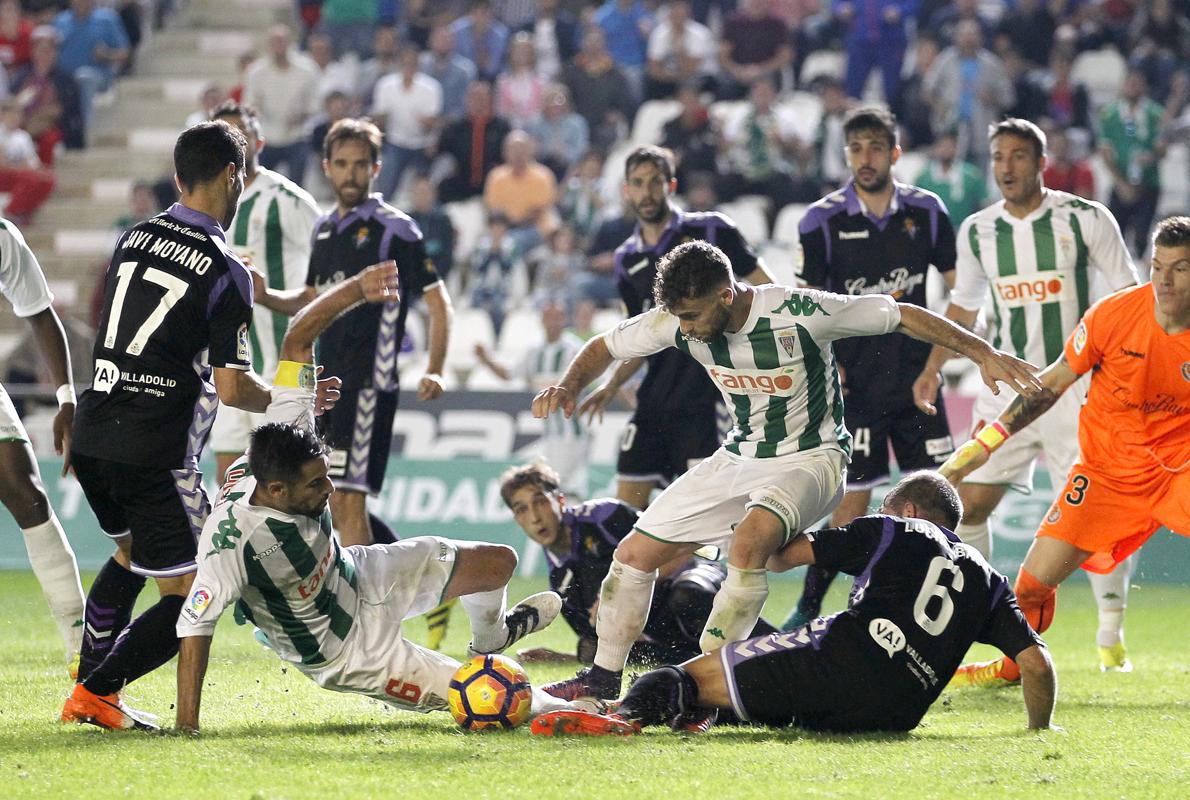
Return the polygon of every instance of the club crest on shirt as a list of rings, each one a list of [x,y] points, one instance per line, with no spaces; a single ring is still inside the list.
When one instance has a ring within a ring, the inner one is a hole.
[[[1190,361],[1181,364],[1181,372],[1182,376],[1186,381],[1190,382]]]
[[[915,239],[917,232],[917,228],[915,220],[910,217],[905,217],[903,224],[903,228],[905,232],[911,240]]]
[[[784,334],[777,337],[780,344],[786,353],[788,357],[792,358],[795,354],[797,345],[795,334]]]
[[[355,238],[355,246],[357,250],[361,249],[368,243],[370,236],[370,229],[366,226],[362,226],[357,231]]]

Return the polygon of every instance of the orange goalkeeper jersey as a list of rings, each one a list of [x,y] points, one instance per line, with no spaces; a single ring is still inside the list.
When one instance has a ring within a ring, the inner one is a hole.
[[[1155,294],[1150,283],[1118,291],[1092,306],[1065,344],[1065,358],[1078,375],[1094,369],[1087,401],[1080,415],[1079,436],[1082,461],[1122,484],[1140,485],[1161,472],[1190,472],[1190,330],[1170,336],[1155,322]]]

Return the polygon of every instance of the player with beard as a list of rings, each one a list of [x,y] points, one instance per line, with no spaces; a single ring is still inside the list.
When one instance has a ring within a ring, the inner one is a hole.
[[[1032,121],[1010,118],[991,126],[988,133],[993,174],[1004,198],[965,219],[959,228],[956,283],[945,315],[962,326],[971,326],[991,295],[991,341],[1036,364],[1051,364],[1061,355],[1063,343],[1093,303],[1106,294],[1136,284],[1136,273],[1118,225],[1108,210],[1098,202],[1044,187],[1042,176],[1046,166],[1046,136]],[[1042,452],[1055,490],[1079,455],[1078,417],[1092,377],[1087,373],[1036,422],[1007,441],[982,466],[966,475],[959,488],[967,513],[955,532],[990,558],[992,545],[989,517],[1010,488],[1025,493],[1032,492],[1034,465]],[[1106,574],[1088,573],[1099,611],[1098,648],[1101,669],[1127,671],[1130,667],[1123,640],[1123,620],[1133,559],[1128,559]],[[935,347],[916,384],[920,402],[928,402],[940,384],[939,369],[950,354]],[[974,407],[976,433],[1005,410],[1009,400],[981,392]]]
[[[330,500],[333,518],[344,545],[395,540],[380,520],[366,512],[366,496],[380,493],[390,455],[392,424],[398,405],[397,357],[411,300],[421,296],[429,313],[429,365],[418,386],[418,399],[425,401],[442,395],[442,375],[452,314],[449,296],[427,255],[421,231],[411,218],[384,202],[380,194],[370,194],[380,168],[381,134],[373,123],[360,119],[342,119],[333,125],[325,138],[323,168],[336,195],[336,208],[317,222],[305,287],[290,292],[274,290],[256,280],[257,300],[270,309],[291,315],[329,289],[376,263],[391,260],[397,263],[401,292],[398,304],[361,305],[335,321],[318,339],[319,358],[327,371],[343,379],[341,403],[321,420],[330,451],[330,474],[337,490]]]
[[[129,682],[165,663],[177,652],[176,621],[196,569],[196,541],[210,509],[197,465],[219,402],[250,411],[265,411],[270,389],[251,369],[248,335],[252,309],[252,285],[247,269],[225,243],[225,227],[233,219],[244,183],[245,137],[225,122],[203,122],[181,133],[174,149],[175,179],[182,201],[122,234],[110,263],[96,345],[93,385],[82,395],[75,416],[71,460],[81,486],[104,532],[115,540],[118,550],[98,574],[88,594],[78,682],[61,715],[63,721],[91,722],[106,728],[140,727],[141,722],[120,703],[119,692]],[[129,625],[135,601],[148,576],[156,579],[161,599]]]
[[[617,359],[647,356],[668,348],[680,348],[703,366],[734,413],[735,426],[719,449],[672,483],[635,523],[634,530],[617,545],[610,570],[602,585],[596,623],[599,642],[593,666],[573,678],[544,688],[563,699],[594,695],[604,700],[617,697],[628,652],[644,628],[659,567],[702,546],[728,548],[728,572],[698,642],[705,653],[749,635],[768,594],[766,565],[770,556],[835,507],[841,499],[851,438],[843,424],[842,394],[831,343],[839,339],[899,332],[969,354],[980,366],[984,382],[997,391],[997,381],[1030,395],[1041,388],[1028,364],[1000,351],[935,313],[882,294],[851,296],[771,284],[753,288],[736,281],[724,252],[705,242],[693,241],[675,247],[658,265],[654,308],[590,340],[571,363],[561,383],[536,395],[532,412],[539,418],[557,411],[573,415],[579,390]]]
[[[717,390],[697,363],[680,350],[669,350],[649,356],[646,373],[637,392],[637,407],[623,434],[617,465],[617,498],[640,510],[647,506],[653,487],[663,488],[694,464],[714,452],[723,435],[718,419],[722,411]],[[773,279],[731,219],[717,212],[685,213],[673,204],[672,197],[677,190],[672,152],[655,146],[641,146],[628,155],[621,195],[639,220],[633,234],[615,252],[615,271],[617,286],[629,317],[651,309],[658,261],[681,243],[698,240],[713,244],[726,254],[735,272],[750,284],[769,283]],[[621,386],[641,367],[641,359],[629,359],[618,367],[609,379],[581,403],[580,414],[597,415],[613,399]]]
[[[843,123],[845,153],[852,177],[843,187],[812,204],[798,226],[802,257],[800,277],[808,286],[848,295],[887,293],[903,303],[926,305],[926,276],[931,265],[940,272],[949,287],[954,286],[955,234],[944,204],[933,192],[892,180],[891,172],[900,157],[895,116],[883,109],[862,106],[848,114]],[[854,440],[845,496],[830,518],[830,527],[840,527],[867,513],[873,488],[890,480],[890,444],[901,473],[938,467],[954,449],[940,390],[931,399],[938,413],[929,416],[915,405],[913,383],[930,353],[930,345],[893,332],[885,336],[839,341],[834,347],[845,399],[845,423]],[[783,626],[787,631],[817,617],[834,574],[819,564],[808,567],[802,599]]]

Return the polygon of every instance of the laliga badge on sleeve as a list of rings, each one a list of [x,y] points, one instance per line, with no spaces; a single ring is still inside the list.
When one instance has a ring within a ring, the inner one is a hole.
[[[191,593],[182,609],[182,614],[193,623],[198,623],[211,601],[211,592],[204,587],[196,587]]]

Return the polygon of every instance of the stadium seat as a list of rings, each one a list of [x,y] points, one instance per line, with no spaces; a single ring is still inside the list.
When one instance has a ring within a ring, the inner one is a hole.
[[[598,333],[606,332],[622,321],[626,317],[619,309],[611,308],[597,310],[592,318],[592,329]]]
[[[466,381],[465,388],[469,391],[508,391],[522,389],[523,385],[518,381],[507,381],[502,379],[489,369],[478,365],[471,372]],[[510,367],[515,365],[509,364],[504,364]]]
[[[1117,99],[1124,81],[1127,67],[1125,59],[1114,48],[1108,47],[1098,50],[1081,52],[1075,59],[1071,69],[1071,78],[1074,83],[1083,83],[1090,94],[1093,106],[1100,107]]]
[[[798,281],[797,275],[798,259],[798,245],[795,237],[794,243],[775,240],[769,241],[762,244],[759,249],[759,253],[764,260],[768,270],[776,283],[786,285],[796,285]]]
[[[1095,195],[1094,200],[1107,205],[1114,182],[1114,177],[1101,156],[1096,152],[1088,161],[1094,179]]]
[[[482,344],[490,351],[494,348],[496,339],[491,319],[486,311],[479,309],[460,309],[455,312],[446,359],[447,370],[456,375],[460,383],[465,383],[467,376],[476,367],[475,344]]]
[[[778,107],[788,109],[793,112],[796,122],[798,136],[807,141],[813,141],[822,116],[822,102],[819,96],[811,92],[797,91],[789,94],[778,102]]]
[[[799,86],[808,86],[816,77],[830,77],[842,82],[844,78],[846,63],[846,55],[842,52],[827,50],[820,50],[809,54],[803,62],[799,79]]]
[[[451,220],[456,230],[456,238],[455,253],[456,259],[465,259],[470,256],[486,227],[486,216],[483,204],[482,198],[477,197],[467,200],[444,204],[443,208]]]
[[[749,103],[744,100],[722,100],[711,103],[707,110],[713,125],[719,130],[723,130],[729,122],[746,113]]]
[[[788,204],[779,211],[775,220],[772,239],[784,245],[795,245],[799,242],[798,226],[808,207],[806,204]]]
[[[602,194],[606,198],[620,198],[620,186],[624,181],[624,173],[625,161],[636,145],[631,142],[621,142],[611,148],[605,161],[601,181]]]
[[[541,312],[530,306],[511,310],[505,318],[498,342],[498,359],[503,363],[510,366],[518,362],[530,348],[542,342],[544,337],[541,321]]]
[[[1190,194],[1187,190],[1187,176],[1190,176],[1190,148],[1184,141],[1169,145],[1165,156],[1159,163],[1161,190],[1157,213],[1158,218],[1173,214],[1183,214],[1190,206]]]
[[[929,159],[926,152],[919,150],[903,152],[897,163],[893,168],[893,175],[895,180],[905,183],[912,183],[916,182]]]
[[[650,100],[645,102],[638,108],[632,129],[630,138],[633,143],[638,145],[649,144],[660,144],[662,137],[663,127],[666,123],[680,114],[682,106],[678,100],[666,100]]]
[[[767,199],[756,196],[743,196],[731,202],[720,204],[718,210],[733,220],[746,240],[754,245],[767,240],[769,235],[766,213]]]

